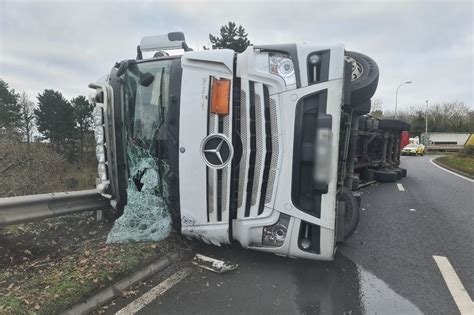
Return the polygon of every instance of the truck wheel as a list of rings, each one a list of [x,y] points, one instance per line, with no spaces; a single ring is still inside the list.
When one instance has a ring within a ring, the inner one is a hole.
[[[378,170],[374,170],[374,179],[380,182],[395,182],[398,178],[398,177],[397,173],[392,171]]]
[[[402,172],[402,177],[406,177],[407,175],[407,170],[403,168],[399,168]]]
[[[345,60],[352,64],[351,93],[351,107],[356,107],[365,103],[374,95],[378,84],[379,74],[379,70],[377,65],[374,60],[367,56],[353,51],[345,51]]]
[[[403,131],[410,131],[411,127],[412,126],[408,123],[404,122],[402,123],[404,124]]]
[[[343,201],[345,206],[344,211],[345,209],[344,216],[344,238],[347,238],[355,229],[359,220],[359,206],[356,197],[346,187],[342,187],[342,189],[338,197],[338,200]]]
[[[364,180],[369,181],[373,181],[374,179],[374,170],[367,167],[366,167],[362,169],[360,173],[360,177]]]
[[[396,173],[397,173],[397,177],[398,181],[400,179],[402,179],[403,175],[403,173],[401,169],[395,168],[394,169],[390,169],[390,171],[392,171]]]
[[[379,129],[395,131],[402,131],[405,129],[406,125],[403,121],[396,119],[382,119],[379,123]]]

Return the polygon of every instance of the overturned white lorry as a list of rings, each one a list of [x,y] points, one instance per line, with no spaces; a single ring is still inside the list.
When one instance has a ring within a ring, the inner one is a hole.
[[[351,126],[370,110],[370,102],[378,83],[378,67],[372,59],[362,54],[346,51],[343,46],[323,46],[304,44],[250,46],[241,54],[228,49],[193,51],[186,45],[183,33],[170,33],[166,35],[143,38],[138,48],[137,58],[116,63],[105,81],[91,84],[91,99],[95,104],[94,119],[96,126],[97,156],[99,163],[97,189],[111,200],[112,206],[120,213],[127,201],[127,184],[135,180],[140,191],[139,174],[130,172],[130,148],[148,151],[157,162],[159,173],[166,183],[166,193],[162,194],[182,234],[217,245],[238,242],[244,247],[286,256],[323,260],[333,259],[337,243],[352,232],[358,221],[360,202],[357,177],[354,172],[354,146]],[[184,49],[180,56],[169,56],[166,50]],[[150,58],[144,59],[142,52],[157,52]]]

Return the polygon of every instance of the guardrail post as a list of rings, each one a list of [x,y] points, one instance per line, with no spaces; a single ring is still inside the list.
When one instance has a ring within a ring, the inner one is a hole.
[[[103,210],[97,210],[96,213],[96,221],[102,221],[103,219]]]

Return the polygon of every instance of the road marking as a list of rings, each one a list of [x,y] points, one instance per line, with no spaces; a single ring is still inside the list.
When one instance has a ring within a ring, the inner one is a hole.
[[[430,163],[439,168],[447,172],[464,179],[471,182],[474,182],[474,180],[464,176],[456,173],[445,168],[439,165],[432,161],[436,158],[432,158],[430,161]]]
[[[138,298],[117,312],[116,315],[125,315],[134,314],[153,301],[168,290],[178,283],[190,274],[191,270],[188,268],[186,268],[177,272],[162,282],[148,291]]]
[[[399,191],[405,191],[405,190],[402,184],[401,183],[397,183],[397,184]]]
[[[447,258],[442,256],[433,256],[434,259],[438,266],[446,284],[461,314],[461,315],[474,314],[474,304],[460,280],[452,266]]]
[[[411,211],[413,212],[417,210],[413,208],[412,208],[408,210]]]

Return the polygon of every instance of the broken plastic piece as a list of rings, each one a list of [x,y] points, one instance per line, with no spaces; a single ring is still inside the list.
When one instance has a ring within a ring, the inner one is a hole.
[[[196,254],[194,258],[192,263],[204,269],[212,271],[216,273],[222,273],[236,269],[238,266],[238,264],[233,264],[219,260],[206,256],[200,254]]]

